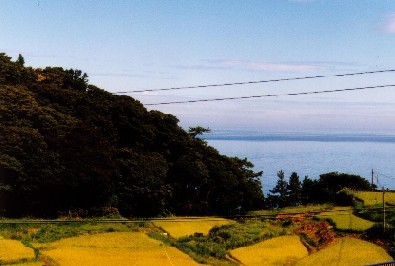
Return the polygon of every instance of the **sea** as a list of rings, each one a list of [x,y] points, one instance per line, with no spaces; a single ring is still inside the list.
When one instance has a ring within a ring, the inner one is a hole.
[[[265,196],[275,185],[277,181],[277,172],[283,170],[287,178],[295,171],[302,181],[305,175],[312,179],[318,179],[321,173],[336,172],[360,175],[371,182],[373,173],[373,180],[377,187],[393,190],[395,189],[395,135],[383,134],[350,134],[338,133],[334,134],[316,133],[269,133],[238,131],[215,131],[202,137],[222,154],[229,156],[236,156],[240,158],[246,158],[254,164],[253,171],[264,171],[261,180]]]

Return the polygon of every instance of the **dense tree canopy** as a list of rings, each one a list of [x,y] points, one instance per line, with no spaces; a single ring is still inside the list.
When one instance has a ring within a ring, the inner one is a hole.
[[[322,174],[320,175],[319,179],[311,179],[306,176],[302,182],[299,181],[299,177],[297,173],[293,171],[288,181],[286,180],[283,171],[277,172],[278,180],[275,187],[270,192],[265,203],[268,208],[280,208],[288,206],[295,206],[303,204],[322,203],[334,203],[342,205],[350,205],[353,199],[345,194],[347,193],[341,193],[343,189],[349,189],[366,191],[371,189],[370,183],[362,177],[357,175],[343,173],[333,172]]]
[[[37,69],[25,67],[22,55],[16,62],[1,52],[0,60],[0,216],[32,215],[41,216],[55,216],[61,212],[76,209],[92,210],[118,208],[121,213],[128,216],[153,216],[170,213],[177,214],[212,214],[223,215],[240,213],[263,206],[263,195],[258,173],[252,171],[253,165],[245,159],[231,158],[220,154],[203,140],[194,137],[201,131],[187,132],[177,125],[178,119],[174,116],[156,111],[147,111],[141,103],[130,97],[113,95],[88,83],[88,76],[79,70],[56,67]]]

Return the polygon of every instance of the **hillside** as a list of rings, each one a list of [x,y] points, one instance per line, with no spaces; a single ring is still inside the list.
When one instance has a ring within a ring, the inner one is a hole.
[[[24,66],[23,60],[12,61],[5,53],[0,54],[0,216],[55,216],[72,213],[79,216],[106,215],[119,212],[125,216],[155,216],[165,214],[192,215],[219,215],[241,213],[263,206],[263,194],[258,177],[262,174],[251,171],[253,165],[245,159],[231,158],[220,154],[205,142],[179,127],[177,117],[157,111],[147,111],[141,103],[131,97],[114,95],[88,83],[88,76],[78,70],[49,67],[40,70]]]

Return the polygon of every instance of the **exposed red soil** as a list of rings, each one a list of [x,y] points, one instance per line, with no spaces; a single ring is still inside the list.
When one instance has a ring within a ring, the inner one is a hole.
[[[345,237],[350,237],[365,240],[377,245],[383,248],[388,251],[390,251],[391,243],[381,240],[383,239],[368,237],[362,234],[352,233],[339,233],[334,231],[332,226],[326,221],[317,221],[312,219],[311,215],[305,214],[301,214],[297,215],[293,214],[281,214],[276,216],[276,220],[280,222],[287,222],[291,225],[295,226],[295,233],[301,237],[301,241],[306,247],[310,253],[314,253],[330,245],[340,238]]]
[[[303,242],[310,252],[314,252],[326,247],[335,241],[338,237],[336,233],[332,230],[332,226],[326,221],[322,221],[304,220],[298,227],[295,231],[298,235],[300,235]]]

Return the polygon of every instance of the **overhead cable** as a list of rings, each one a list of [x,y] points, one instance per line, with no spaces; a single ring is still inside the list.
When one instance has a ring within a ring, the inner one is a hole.
[[[352,76],[372,74],[382,73],[395,72],[395,69],[388,69],[390,70],[367,71],[363,72],[349,73],[344,74],[326,75],[321,75],[309,76],[289,78],[274,79],[255,81],[238,82],[230,83],[215,84],[201,85],[194,86],[174,87],[167,88],[151,89],[134,90],[126,91],[122,91],[114,92],[114,94],[125,94],[139,92],[144,92],[165,91],[176,90],[193,89],[200,88],[215,87],[219,87],[239,85],[257,84],[262,83],[278,82],[285,81],[301,80],[308,79],[324,78],[333,77],[339,77]]]
[[[246,99],[257,98],[270,97],[289,96],[310,95],[315,94],[319,94],[339,92],[353,91],[360,90],[373,89],[391,87],[395,87],[395,85],[380,85],[376,86],[373,86],[353,88],[343,89],[330,90],[318,91],[302,92],[282,94],[270,94],[260,95],[244,96],[226,97],[220,98],[204,99],[192,100],[182,101],[162,102],[158,103],[144,104],[146,106],[162,105],[179,104],[188,103],[209,102],[216,101],[233,100]]]
[[[395,177],[391,177],[387,175],[380,173],[378,173],[380,176],[386,178],[391,179],[395,179]]]

